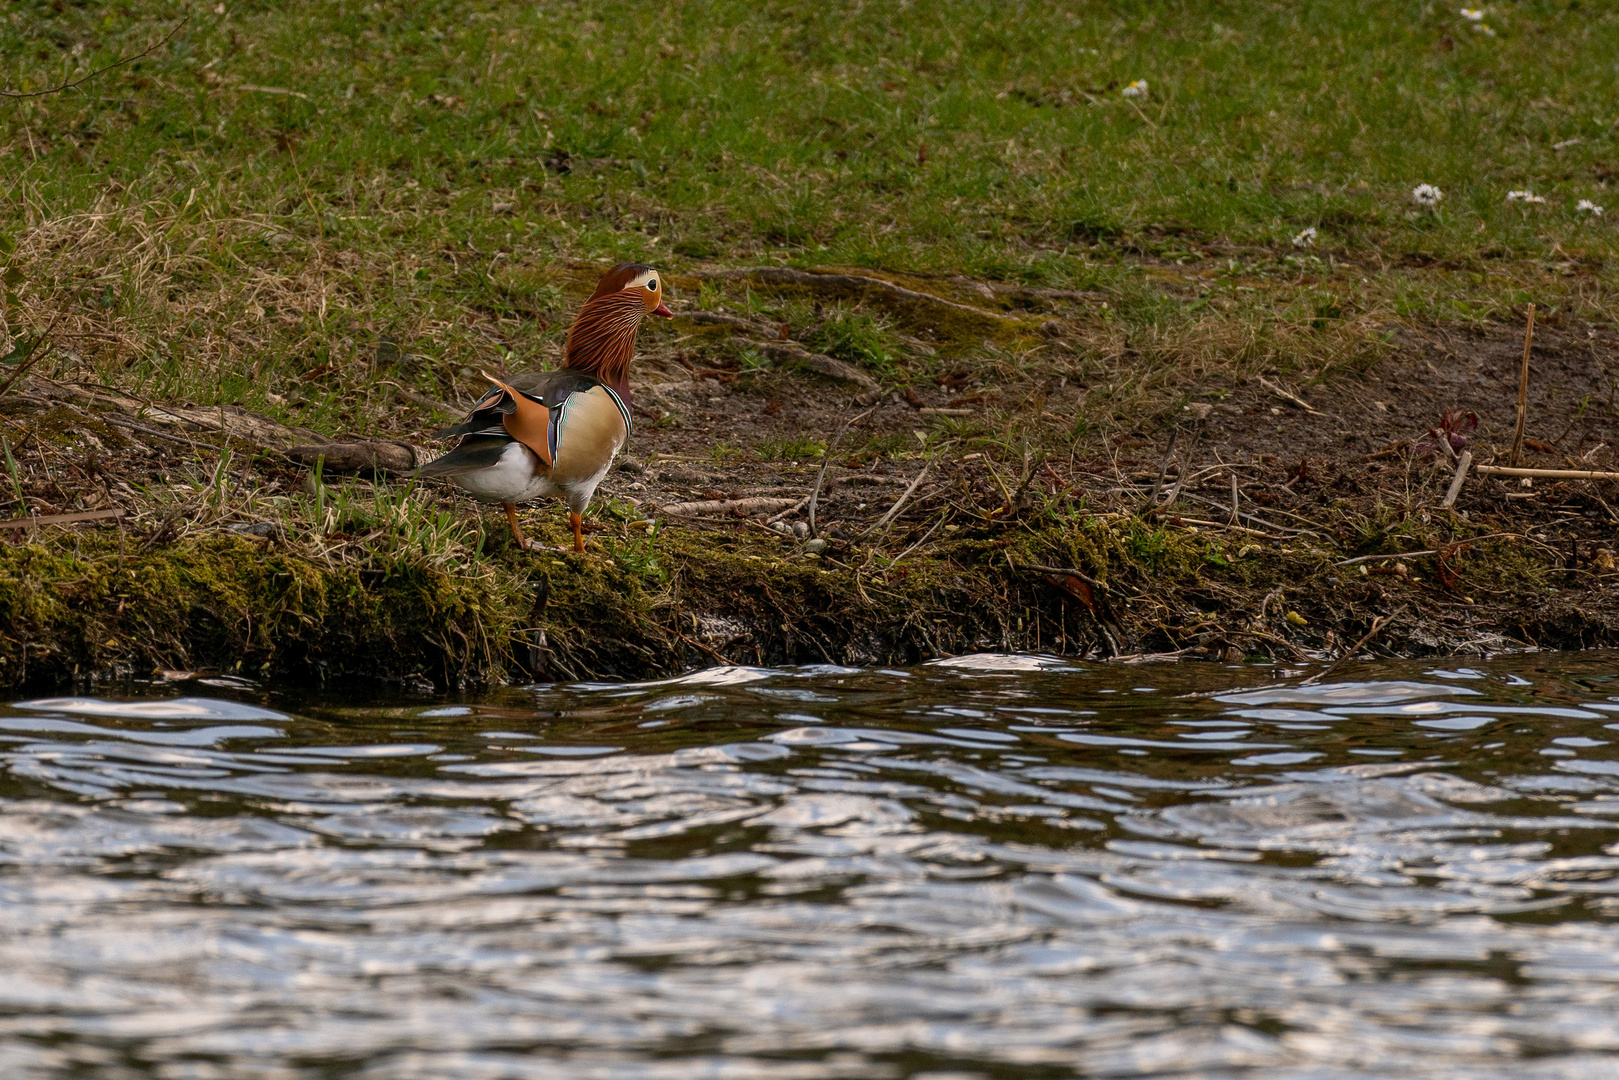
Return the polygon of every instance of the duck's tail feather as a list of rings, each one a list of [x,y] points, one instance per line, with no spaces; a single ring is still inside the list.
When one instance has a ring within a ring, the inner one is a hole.
[[[416,469],[411,475],[422,478],[451,477],[497,466],[513,441],[506,436],[481,438],[475,435],[469,435],[460,446],[430,461]]]

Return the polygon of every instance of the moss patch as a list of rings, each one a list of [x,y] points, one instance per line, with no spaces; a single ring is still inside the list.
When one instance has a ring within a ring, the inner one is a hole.
[[[839,544],[822,556],[804,553],[802,542],[754,531],[666,528],[652,538],[600,537],[587,556],[499,551],[460,569],[411,553],[341,555],[278,541],[254,542],[223,534],[193,535],[163,548],[120,555],[109,535],[71,537],[63,531],[0,549],[0,683],[13,687],[156,669],[216,670],[288,678],[356,676],[422,679],[448,685],[503,679],[655,676],[715,662],[904,664],[943,654],[995,649],[1107,656],[1179,652],[1208,657],[1333,655],[1369,628],[1373,611],[1397,612],[1381,645],[1405,652],[1443,651],[1485,637],[1503,647],[1515,644],[1610,644],[1619,640],[1619,612],[1607,601],[1567,601],[1572,572],[1531,545],[1485,536],[1441,543],[1438,524],[1378,540],[1395,553],[1430,540],[1437,554],[1340,566],[1344,550],[1303,540],[1282,545],[1139,516],[1078,513],[993,523],[931,545],[926,557],[852,565],[855,552]],[[563,530],[549,524],[535,531],[560,541]]]

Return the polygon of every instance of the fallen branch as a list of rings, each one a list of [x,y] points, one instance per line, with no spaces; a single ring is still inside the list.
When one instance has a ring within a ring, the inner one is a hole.
[[[893,558],[892,562],[896,564],[925,543],[945,522],[949,516],[948,509],[924,534],[921,538]]]
[[[1273,634],[1250,629],[1248,630],[1231,630],[1222,632],[1229,637],[1248,637],[1278,645],[1288,650],[1296,659],[1301,661],[1316,659],[1290,642]]]
[[[749,345],[772,360],[799,366],[809,371],[837,381],[855,384],[865,391],[875,391],[880,389],[879,384],[870,376],[853,365],[824,354],[810,352],[790,343],[750,341]]]
[[[323,436],[308,429],[291,427],[234,405],[198,408],[144,404],[135,412],[139,418],[167,427],[214,432],[261,447],[280,450],[297,443],[301,439],[323,440]]]
[[[338,473],[406,474],[419,465],[417,451],[407,443],[381,440],[367,440],[354,442],[338,442],[288,447],[284,453],[291,460],[310,467],[324,461],[323,472]]]

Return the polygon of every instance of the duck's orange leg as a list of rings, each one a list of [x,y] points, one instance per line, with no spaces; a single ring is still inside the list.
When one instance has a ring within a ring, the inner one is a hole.
[[[583,553],[585,549],[582,530],[582,517],[579,513],[570,512],[570,522],[574,536],[574,550],[579,553]]]
[[[507,502],[502,504],[505,510],[508,522],[513,537],[520,550],[532,550],[532,544],[523,534],[517,515],[515,503]]]

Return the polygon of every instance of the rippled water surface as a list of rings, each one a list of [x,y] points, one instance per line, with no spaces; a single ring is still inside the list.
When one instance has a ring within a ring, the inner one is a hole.
[[[1502,659],[1477,666],[1386,665],[1369,681],[1306,684],[1306,671],[1198,666],[1111,668],[1016,657],[969,657],[907,671],[716,669],[660,684],[539,686],[460,700],[279,693],[225,679],[13,703],[0,716],[0,1076],[462,1080],[1173,1077],[1313,1078],[1619,1077],[1619,656]]]

